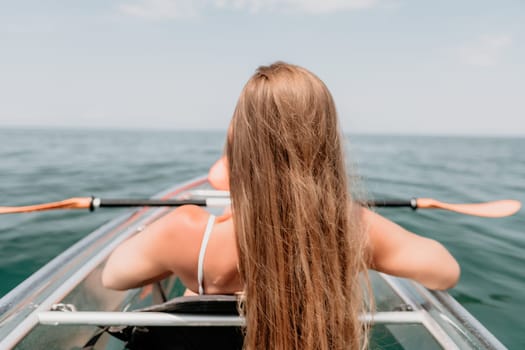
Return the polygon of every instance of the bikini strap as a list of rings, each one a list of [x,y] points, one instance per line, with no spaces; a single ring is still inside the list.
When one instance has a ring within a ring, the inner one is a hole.
[[[201,245],[200,250],[198,261],[198,281],[199,295],[204,294],[203,281],[203,270],[204,266],[203,266],[205,254],[210,235],[213,228],[215,217],[214,215],[210,215],[207,224],[203,237]]]

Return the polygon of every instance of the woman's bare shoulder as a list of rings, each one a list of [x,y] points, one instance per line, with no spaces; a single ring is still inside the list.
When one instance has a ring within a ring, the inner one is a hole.
[[[180,235],[186,235],[194,232],[201,231],[202,226],[206,223],[210,214],[202,208],[192,205],[185,205],[175,209],[156,221],[151,226],[161,230],[159,231],[166,235],[173,236],[172,238],[176,238]]]

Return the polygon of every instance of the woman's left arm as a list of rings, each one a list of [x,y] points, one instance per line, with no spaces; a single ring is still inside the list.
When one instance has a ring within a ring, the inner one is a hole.
[[[119,245],[112,253],[108,259],[102,273],[102,282],[105,287],[111,289],[122,290],[139,287],[168,276],[172,271],[166,266],[160,253],[163,245],[162,242],[166,240],[166,232],[164,223],[160,221],[131,237]]]
[[[195,252],[195,245],[199,243],[194,241],[198,238],[190,231],[185,228],[192,215],[198,214],[201,209],[193,206],[183,206],[152,223],[143,230],[120,244],[112,253],[107,261],[102,274],[102,282],[105,287],[118,290],[122,290],[139,287],[164,278],[173,273],[178,275],[187,265],[193,263]]]

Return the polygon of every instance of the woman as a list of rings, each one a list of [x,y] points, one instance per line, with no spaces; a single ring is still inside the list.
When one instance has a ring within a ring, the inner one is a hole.
[[[215,219],[203,209],[192,206],[180,207],[127,241],[113,252],[104,270],[103,283],[109,288],[122,289],[140,286],[175,273],[191,291],[203,293],[231,293],[243,291],[245,296],[242,309],[246,319],[245,348],[250,349],[337,349],[360,348],[366,343],[357,315],[364,309],[359,280],[361,274],[369,268],[416,280],[429,288],[444,289],[452,287],[459,279],[459,265],[443,246],[435,241],[414,234],[352,201],[348,186],[341,139],[333,100],[324,83],[304,68],[278,62],[267,67],[260,67],[244,87],[236,107],[228,133],[225,158],[211,169],[210,182],[222,188],[230,188],[233,211]],[[199,254],[205,246],[205,258],[199,265]]]

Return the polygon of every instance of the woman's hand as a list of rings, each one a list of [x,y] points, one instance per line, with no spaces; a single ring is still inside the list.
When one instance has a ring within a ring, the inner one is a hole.
[[[229,190],[229,183],[228,166],[226,156],[223,156],[210,168],[208,176],[208,181],[215,189],[220,190]]]

